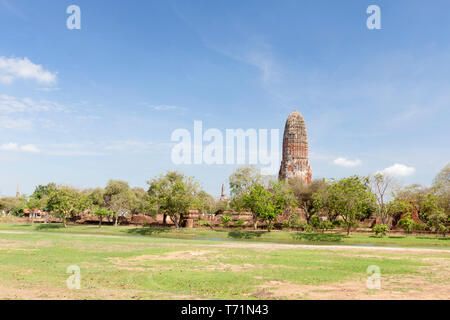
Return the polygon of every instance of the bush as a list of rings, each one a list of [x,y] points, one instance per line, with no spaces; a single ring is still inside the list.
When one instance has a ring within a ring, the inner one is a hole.
[[[407,233],[411,233],[415,224],[415,223],[411,218],[407,217],[403,218],[399,221],[400,228],[401,226]]]
[[[414,223],[413,226],[413,230],[418,231],[422,231],[426,230],[427,226],[425,223]]]
[[[212,227],[212,223],[211,225],[210,221],[204,220],[199,220],[198,222],[198,226],[203,227]]]
[[[314,230],[312,226],[308,224],[306,223],[308,222],[300,222],[297,227],[297,229],[300,229],[305,232],[310,233],[314,232]]]
[[[234,226],[239,227],[239,228],[243,226],[245,221],[243,219],[239,219],[235,222]]]
[[[282,222],[282,228],[285,229],[291,228],[291,222],[288,220],[286,220]]]
[[[374,232],[376,236],[384,237],[389,229],[389,227],[387,225],[383,224],[379,225],[375,225],[373,228],[373,232]]]
[[[327,230],[334,229],[334,227],[333,223],[328,220],[323,221],[317,216],[313,216],[310,220],[310,224],[314,229],[319,230],[325,231]]]
[[[336,219],[338,220],[334,220],[332,223],[335,228],[342,228],[346,226],[345,221],[341,219]]]
[[[221,216],[221,221],[222,226],[227,227],[228,227],[230,223],[232,220],[232,216],[229,214],[225,214]]]

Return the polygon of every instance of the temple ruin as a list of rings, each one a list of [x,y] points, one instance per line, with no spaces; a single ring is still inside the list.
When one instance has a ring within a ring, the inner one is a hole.
[[[289,116],[286,122],[283,139],[282,160],[279,173],[279,180],[286,180],[299,177],[305,184],[311,184],[312,178],[312,173],[308,158],[308,140],[306,126],[303,116],[298,111],[294,111]]]

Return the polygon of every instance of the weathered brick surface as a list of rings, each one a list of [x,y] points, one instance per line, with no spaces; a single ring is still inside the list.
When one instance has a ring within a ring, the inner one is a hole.
[[[312,173],[308,158],[308,142],[306,126],[303,116],[298,111],[294,111],[289,116],[286,122],[283,140],[283,156],[279,173],[279,179],[284,180],[296,177],[301,178],[306,184],[310,184],[312,180]]]

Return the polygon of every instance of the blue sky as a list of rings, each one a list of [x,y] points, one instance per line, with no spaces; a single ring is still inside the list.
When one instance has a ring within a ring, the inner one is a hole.
[[[52,182],[82,187],[104,186],[110,178],[127,180],[132,186],[146,187],[146,181],[159,173],[175,169],[197,177],[209,193],[219,195],[221,183],[225,182],[236,165],[174,165],[171,160],[171,133],[178,128],[193,130],[193,120],[202,120],[204,128],[233,129],[283,129],[285,121],[291,111],[298,109],[306,120],[310,144],[310,159],[314,177],[342,177],[354,174],[367,175],[387,168],[403,183],[420,183],[428,185],[439,170],[449,162],[450,70],[450,3],[446,1],[350,1],[267,1],[255,0],[173,1],[0,0],[0,195],[14,195],[18,183],[22,192],[30,194],[36,185]],[[366,8],[372,4],[380,5],[382,30],[368,30]],[[74,3],[81,8],[81,30],[68,30],[66,8]]]

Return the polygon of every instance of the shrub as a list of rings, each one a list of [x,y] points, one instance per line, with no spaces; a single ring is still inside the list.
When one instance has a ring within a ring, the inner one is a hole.
[[[285,229],[291,228],[291,222],[288,220],[286,220],[282,222],[282,228]]]
[[[413,229],[415,223],[411,218],[407,217],[403,218],[399,221],[400,228],[401,226],[407,233],[411,233],[411,232]]]
[[[306,223],[308,222],[299,222],[297,226],[297,229],[300,229],[305,232],[310,233],[314,232],[314,230],[312,226],[308,224]]]
[[[373,232],[374,232],[376,236],[384,237],[389,229],[389,227],[387,225],[383,224],[379,225],[375,225],[373,228]]]
[[[232,216],[229,214],[225,214],[221,216],[221,222],[223,223],[221,223],[224,227],[228,227],[230,223],[232,220]]]
[[[332,222],[332,223],[334,227],[338,228],[342,228],[346,226],[345,221],[344,221],[341,219],[337,219]]]
[[[425,223],[414,223],[413,226],[413,230],[418,231],[422,231],[426,230],[427,226]]]
[[[204,220],[199,220],[198,222],[198,226],[203,227],[212,227],[212,223],[211,225],[210,221]]]
[[[243,219],[239,219],[235,222],[234,226],[239,227],[239,228],[243,226],[245,221]]]
[[[333,223],[328,220],[323,221],[317,216],[313,216],[310,220],[310,224],[313,228],[318,230],[322,230],[322,232],[327,230],[334,229],[334,227]]]
[[[441,224],[439,227],[439,231],[443,234],[443,237],[446,237],[446,235],[450,230],[450,228],[445,226],[446,225]]]

